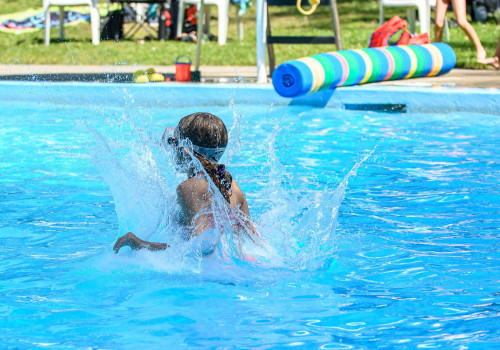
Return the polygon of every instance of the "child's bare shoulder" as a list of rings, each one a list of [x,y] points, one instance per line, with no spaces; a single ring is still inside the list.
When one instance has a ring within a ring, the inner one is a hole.
[[[239,197],[243,196],[244,197],[243,193],[238,184],[235,180],[233,178],[231,186],[233,193],[236,193],[238,196]]]
[[[208,193],[208,182],[203,178],[199,176],[194,176],[184,181],[178,185],[177,190],[177,194],[183,197],[202,197]]]

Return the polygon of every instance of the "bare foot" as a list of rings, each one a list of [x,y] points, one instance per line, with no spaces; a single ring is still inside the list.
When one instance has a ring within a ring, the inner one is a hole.
[[[476,59],[477,57],[477,62],[480,63],[485,64],[483,63],[486,59],[486,50],[485,52],[484,48],[480,48],[482,49],[477,50]]]
[[[491,65],[496,69],[500,69],[500,60],[498,56],[493,56],[495,57],[486,58],[481,61],[478,60],[479,63],[487,65]]]

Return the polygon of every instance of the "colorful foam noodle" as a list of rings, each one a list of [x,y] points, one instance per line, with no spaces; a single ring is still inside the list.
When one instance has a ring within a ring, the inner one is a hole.
[[[273,74],[272,79],[275,90],[283,97],[295,97],[327,89],[331,89],[342,86],[347,86],[389,80],[405,79],[445,74],[455,67],[456,56],[453,50],[449,45],[442,43],[434,43],[436,44],[396,46],[329,52],[285,62],[277,67]]]

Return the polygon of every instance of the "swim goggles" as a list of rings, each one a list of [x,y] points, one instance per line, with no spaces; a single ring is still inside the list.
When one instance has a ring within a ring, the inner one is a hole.
[[[206,159],[213,162],[218,163],[223,154],[226,149],[226,147],[214,148],[208,148],[195,145],[191,143],[194,152],[198,153]],[[172,146],[179,147],[179,140],[174,137],[169,137],[167,140],[167,144]]]

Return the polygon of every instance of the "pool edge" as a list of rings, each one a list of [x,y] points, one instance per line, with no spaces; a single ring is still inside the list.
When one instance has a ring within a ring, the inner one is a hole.
[[[277,106],[299,105],[320,108],[344,109],[346,105],[405,105],[408,112],[450,112],[457,111],[498,114],[500,109],[500,89],[433,87],[387,86],[373,84],[338,88],[334,90],[326,90],[293,99],[285,98],[278,95],[270,84],[213,84],[209,83],[191,84],[179,83],[149,84],[83,83],[77,82],[57,83],[1,81],[0,86],[0,101],[6,102],[11,101],[25,102],[32,101],[49,101],[56,104],[86,105],[100,103],[104,103],[117,106],[129,104],[130,101],[144,105],[185,107],[196,106],[227,106],[231,102],[240,105],[266,104]],[[196,98],[186,98],[186,96],[196,96]]]

